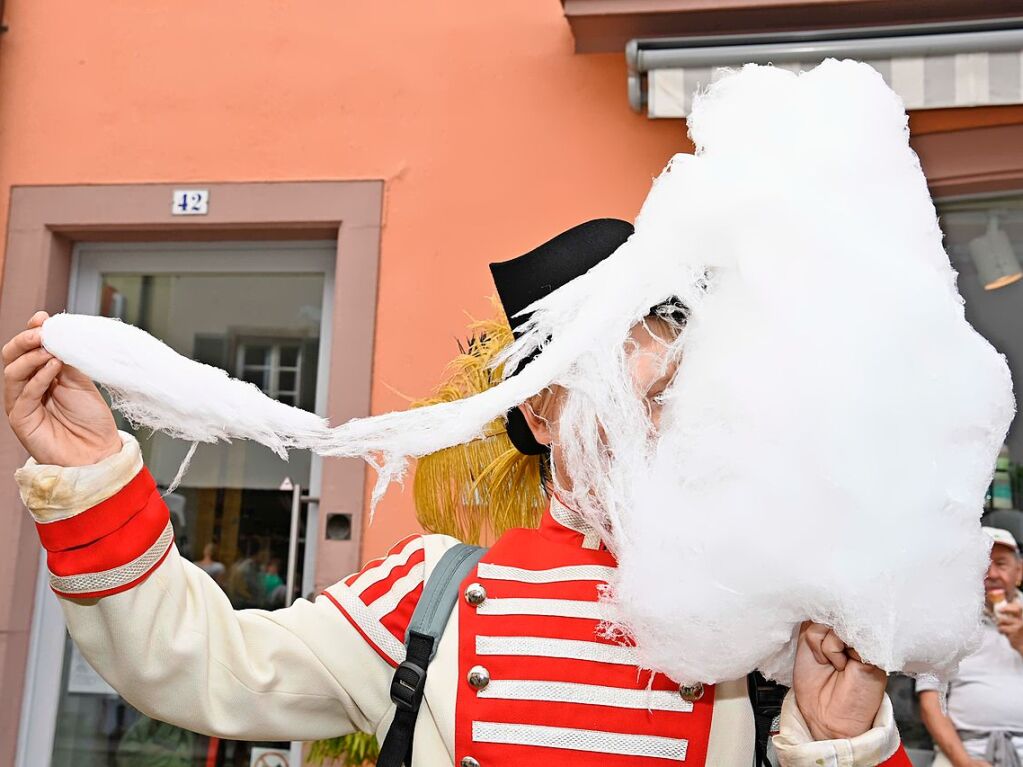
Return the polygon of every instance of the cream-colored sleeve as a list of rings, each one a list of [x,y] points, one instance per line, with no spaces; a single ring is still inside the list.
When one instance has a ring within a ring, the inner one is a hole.
[[[315,740],[360,730],[372,732],[391,705],[388,693],[391,671],[326,597],[274,611],[234,610],[226,596],[209,576],[171,550],[167,558],[143,583],[126,591],[96,600],[60,599],[70,633],[85,658],[127,701],[147,715],[196,732],[232,739],[271,740]]]
[[[233,739],[270,740],[312,740],[340,735],[355,730],[373,731],[390,709],[389,688],[392,669],[336,604],[347,588],[342,582],[327,591],[336,593],[274,611],[234,610],[226,595],[206,573],[181,557],[173,543],[163,543],[166,509],[139,460],[137,443],[126,435],[122,453],[94,466],[63,469],[30,463],[17,473],[22,495],[33,512],[48,552],[51,575],[71,635],[86,659],[127,701],[149,716],[198,732]],[[106,525],[103,521],[114,516],[119,523]]]
[[[784,699],[780,720],[780,731],[773,739],[781,767],[875,767],[883,764],[899,751],[900,740],[890,699],[885,695],[872,727],[856,738],[815,741],[797,706],[794,693],[790,691]]]

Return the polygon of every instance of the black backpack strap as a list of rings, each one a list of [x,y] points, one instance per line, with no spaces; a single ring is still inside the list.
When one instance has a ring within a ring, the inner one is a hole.
[[[758,670],[747,675],[747,689],[753,712],[755,728],[755,767],[772,767],[767,755],[768,741],[776,719],[780,716],[783,700],[788,688],[775,682],[767,680]]]
[[[414,730],[424,691],[428,667],[436,653],[437,647],[452,610],[457,600],[460,584],[487,551],[482,548],[459,543],[445,553],[427,580],[409,625],[406,637],[406,659],[396,669],[392,679],[390,694],[396,708],[394,719],[381,746],[377,767],[399,767],[403,764],[411,766]]]

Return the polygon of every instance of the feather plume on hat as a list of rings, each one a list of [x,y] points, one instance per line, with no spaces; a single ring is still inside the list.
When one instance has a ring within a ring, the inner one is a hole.
[[[418,459],[414,479],[414,499],[419,522],[427,531],[450,535],[468,543],[493,540],[512,527],[536,527],[547,502],[542,483],[541,456],[520,454],[508,437],[505,416],[499,416],[486,425],[480,438],[433,452]],[[503,365],[494,366],[495,359],[514,341],[506,316],[494,299],[495,317],[484,320],[473,320],[469,327],[471,335],[465,345],[459,344],[460,353],[448,365],[442,382],[431,396],[411,403],[413,408],[457,401],[484,392],[503,381]]]

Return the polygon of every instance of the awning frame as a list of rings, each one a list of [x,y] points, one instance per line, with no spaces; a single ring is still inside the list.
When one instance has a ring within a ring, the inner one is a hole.
[[[647,106],[647,73],[656,69],[683,68],[712,68],[746,63],[777,64],[823,60],[829,58],[873,59],[900,56],[929,56],[979,52],[1017,51],[1023,48],[1023,17],[981,22],[952,22],[936,24],[775,33],[748,35],[648,38],[633,39],[626,46],[629,103],[635,111],[642,112]]]

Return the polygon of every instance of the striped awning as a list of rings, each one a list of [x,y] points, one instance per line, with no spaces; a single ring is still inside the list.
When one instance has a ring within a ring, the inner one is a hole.
[[[950,34],[806,42],[712,45],[673,46],[658,40],[644,50],[643,41],[634,41],[627,52],[630,66],[630,98],[635,108],[645,108],[650,118],[683,118],[689,113],[694,93],[710,84],[724,69],[737,67],[751,61],[794,71],[810,69],[828,57],[860,59],[873,66],[904,101],[907,109],[928,109],[993,105],[1023,104],[1023,28],[965,35]]]
[[[925,109],[1023,103],[1023,51],[1007,53],[975,53],[928,57],[911,57],[868,61],[904,101],[907,109]],[[701,87],[710,84],[720,69],[700,68],[653,69],[648,75],[648,116],[652,118],[680,118],[688,115],[693,94]],[[808,69],[820,62],[782,63],[775,66],[793,71]]]

